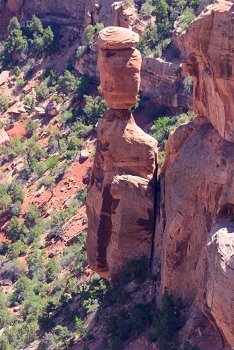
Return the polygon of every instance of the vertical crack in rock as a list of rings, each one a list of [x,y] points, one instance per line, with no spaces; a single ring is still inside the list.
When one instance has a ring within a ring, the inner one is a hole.
[[[106,254],[107,247],[108,247],[112,231],[111,209],[112,205],[112,197],[110,193],[110,189],[111,185],[107,185],[104,187],[103,196],[102,194],[103,199],[102,210],[101,208],[100,224],[97,233],[97,263],[98,270],[103,271],[107,271],[108,269]]]

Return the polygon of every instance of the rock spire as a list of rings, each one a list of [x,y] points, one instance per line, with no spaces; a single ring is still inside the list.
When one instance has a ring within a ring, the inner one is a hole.
[[[87,253],[90,266],[103,277],[117,279],[121,268],[127,260],[144,256],[150,258],[154,223],[154,198],[155,176],[157,161],[157,141],[137,126],[131,113],[128,108],[135,105],[140,82],[140,75],[141,57],[139,51],[133,47],[138,41],[138,35],[127,29],[116,27],[107,27],[100,32],[98,41],[99,47],[98,65],[100,72],[102,94],[109,109],[99,121],[97,127],[97,146],[94,164],[86,202],[88,220]]]

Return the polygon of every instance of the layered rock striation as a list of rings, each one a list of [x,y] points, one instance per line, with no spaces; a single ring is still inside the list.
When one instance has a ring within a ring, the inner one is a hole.
[[[110,108],[99,121],[97,127],[97,146],[93,170],[86,203],[89,222],[88,226],[87,247],[88,258],[90,266],[102,276],[106,278],[117,279],[121,268],[127,260],[144,256],[150,259],[154,224],[154,200],[155,180],[157,161],[157,141],[142,131],[136,124],[129,108],[135,104],[140,81],[140,71],[141,59],[137,50],[132,47],[138,39],[136,34],[127,29],[111,27],[105,29],[100,33],[99,42],[100,47],[98,60],[101,79],[101,85],[102,93],[107,103]],[[117,70],[113,72],[113,61]]]

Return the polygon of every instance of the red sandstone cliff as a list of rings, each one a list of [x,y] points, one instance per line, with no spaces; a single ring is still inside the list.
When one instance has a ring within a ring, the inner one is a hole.
[[[161,272],[162,284],[162,291],[166,289],[176,297],[182,297],[188,308],[185,327],[181,332],[181,337],[191,337],[190,342],[198,344],[201,349],[227,349],[234,346],[234,232],[233,221],[234,207],[234,185],[233,181],[234,167],[234,149],[233,126],[234,114],[233,101],[234,87],[233,58],[233,21],[234,3],[229,1],[217,1],[193,21],[182,38],[183,43],[194,53],[184,63],[184,67],[193,77],[195,82],[194,97],[194,109],[199,115],[193,122],[179,127],[170,135],[167,146],[167,154],[161,178],[161,192],[160,215],[157,222],[154,259],[155,269]],[[206,316],[210,323],[200,321],[200,311]],[[199,326],[200,331],[199,336],[195,336]],[[212,342],[207,334],[212,334]]]

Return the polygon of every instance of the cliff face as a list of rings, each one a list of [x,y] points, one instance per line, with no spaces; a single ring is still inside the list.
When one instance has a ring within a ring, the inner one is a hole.
[[[233,1],[225,1],[221,0],[212,5],[208,6],[206,10],[192,22],[185,34],[180,38],[183,42],[193,53],[184,63],[184,68],[189,74],[193,76],[195,84],[194,93],[194,110],[199,114],[208,118],[223,138],[230,142],[234,142],[234,102],[233,98],[234,84],[234,50],[233,33],[234,29],[233,18]]]
[[[194,101],[195,111],[200,114],[194,121],[179,127],[170,135],[167,146],[167,154],[161,178],[161,194],[160,213],[158,217],[156,228],[156,239],[154,243],[154,269],[161,272],[162,292],[166,289],[176,297],[182,297],[188,309],[187,321],[181,335],[193,336],[195,328],[200,327],[197,315],[200,309],[207,318],[212,326],[216,328],[216,341],[211,347],[218,350],[234,346],[234,316],[233,312],[234,268],[234,245],[233,221],[234,207],[234,184],[233,180],[234,166],[234,149],[232,128],[234,115],[233,106],[233,82],[234,76],[232,68],[233,64],[233,38],[230,36],[233,30],[233,3],[228,1],[218,1],[213,5],[209,6],[189,27],[181,39],[193,53],[184,63],[185,68],[193,77],[195,82]],[[200,335],[191,338],[191,343],[201,343],[201,349],[210,349],[210,341],[205,341],[207,334],[207,326],[202,326]]]
[[[141,74],[141,86],[142,96],[148,96],[153,103],[166,106],[172,109],[176,109],[180,108],[185,110],[192,109],[192,95],[185,90],[184,87],[183,82],[187,75],[182,69],[182,65],[178,63],[166,62],[160,58],[145,57],[143,60]]]
[[[157,236],[162,235],[162,248],[161,268],[162,288],[167,290],[177,297],[181,297],[187,306],[191,306],[196,297],[199,307],[210,320],[216,324],[230,345],[234,345],[234,326],[232,293],[234,288],[233,255],[233,224],[229,221],[234,212],[233,181],[234,159],[234,145],[224,140],[206,118],[197,117],[194,121],[177,129],[169,138],[166,162],[164,168],[164,177],[161,181],[164,189],[164,200],[161,204],[164,208],[165,221],[163,231],[158,224]]]

